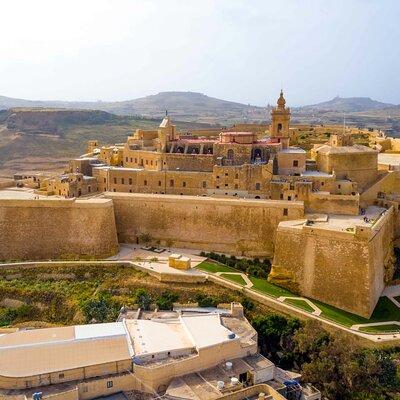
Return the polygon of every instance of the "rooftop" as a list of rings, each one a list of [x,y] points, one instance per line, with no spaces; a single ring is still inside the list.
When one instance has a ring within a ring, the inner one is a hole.
[[[347,154],[351,153],[355,154],[372,153],[378,153],[377,151],[369,147],[357,144],[355,144],[351,146],[336,146],[324,145],[318,148],[317,148],[316,152],[318,153],[325,154]]]

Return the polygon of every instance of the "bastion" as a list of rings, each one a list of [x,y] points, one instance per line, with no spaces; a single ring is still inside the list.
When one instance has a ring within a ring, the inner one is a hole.
[[[393,245],[395,214],[393,206],[388,210],[378,207],[368,207],[365,216],[314,216],[307,220],[281,222],[277,230],[275,253],[269,281],[285,286],[300,294],[332,305],[344,310],[369,318],[372,313],[385,286],[393,274]]]
[[[0,231],[2,232],[0,242],[0,260],[40,260],[56,258],[108,257],[115,254],[118,250],[118,246],[113,206],[112,201],[107,199],[90,199],[86,200],[64,199],[22,199],[2,198],[0,202]]]

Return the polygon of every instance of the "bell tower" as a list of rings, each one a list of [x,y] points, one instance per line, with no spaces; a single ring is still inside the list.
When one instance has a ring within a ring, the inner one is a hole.
[[[290,109],[285,107],[286,101],[283,95],[283,91],[281,89],[280,95],[277,101],[277,106],[272,109],[271,114],[270,137],[278,140],[278,142],[282,143],[282,148],[287,148],[289,145],[289,141],[290,137],[289,133],[290,115]]]

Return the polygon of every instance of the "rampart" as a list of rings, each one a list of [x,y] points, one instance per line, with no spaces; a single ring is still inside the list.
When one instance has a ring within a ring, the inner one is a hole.
[[[274,242],[277,227],[280,221],[302,218],[304,214],[304,202],[290,201],[258,200],[249,200],[187,196],[113,193],[109,192],[104,196],[113,200],[119,242],[138,242],[142,234],[150,235],[153,241],[176,247],[192,248],[210,251],[217,251],[232,254],[265,257],[272,257],[274,249]]]
[[[356,226],[354,230],[341,231],[300,224],[283,224],[278,227],[273,266],[270,276],[270,280],[290,287],[303,295],[337,307],[344,310],[369,318],[392,272],[393,237],[394,231],[394,209],[392,208],[384,214],[370,227]]]
[[[0,260],[38,260],[63,258],[105,257],[115,254],[118,250],[118,246],[114,214],[112,201],[105,199],[78,200],[72,199],[39,200],[35,199],[0,199]]]

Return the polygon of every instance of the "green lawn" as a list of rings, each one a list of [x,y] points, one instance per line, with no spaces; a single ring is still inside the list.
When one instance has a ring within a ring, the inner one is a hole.
[[[246,285],[246,283],[243,278],[242,276],[230,273],[224,273],[220,275],[222,276],[222,277],[232,281],[241,285],[244,286]]]
[[[263,293],[274,297],[287,296],[293,296],[293,294],[292,293],[285,289],[270,283],[265,279],[258,278],[252,277],[249,277],[253,284],[252,290],[253,289]]]
[[[393,320],[400,321],[400,311],[391,300],[386,297],[381,297],[370,319],[365,318],[339,309],[312,299],[312,302],[320,308],[322,312],[321,316],[339,323],[348,327],[355,324],[363,324],[388,321]],[[375,327],[371,327],[372,330]]]
[[[212,273],[221,272],[241,272],[225,265],[207,261],[203,261],[203,262],[195,267],[204,271]]]
[[[368,333],[399,333],[400,331],[400,325],[391,324],[389,325],[380,325],[374,326],[360,327],[360,331]]]
[[[312,313],[314,310],[306,301],[298,299],[297,299],[288,298],[284,300],[284,303],[287,303],[291,305],[299,308],[308,312]]]
[[[347,327],[357,324],[364,324],[376,322],[395,321],[400,321],[400,310],[388,297],[381,297],[370,319],[365,318],[345,311],[316,300],[310,299],[316,306],[320,308],[322,312],[321,317],[328,319]],[[288,290],[270,283],[265,279],[253,277],[249,277],[253,284],[252,289],[261,293],[277,298],[283,296],[293,297],[295,295]],[[209,261],[205,261],[196,267],[209,273],[223,272],[241,272],[225,265]],[[284,302],[293,305],[311,313],[313,310],[306,302],[299,300],[288,299]],[[373,332],[377,333],[384,332],[393,332],[393,325],[384,326],[380,325],[375,327],[370,327],[364,332]],[[224,274],[225,278],[245,286],[243,278],[239,276]]]

